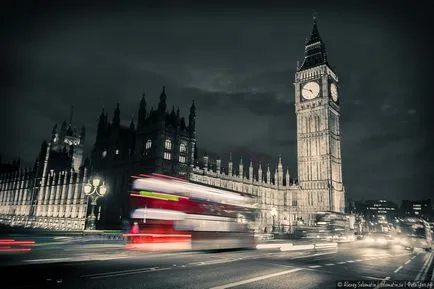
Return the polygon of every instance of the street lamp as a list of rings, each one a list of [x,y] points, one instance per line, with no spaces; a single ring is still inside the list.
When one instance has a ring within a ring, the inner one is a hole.
[[[95,230],[95,219],[96,219],[94,211],[95,207],[97,204],[97,199],[104,196],[107,192],[107,188],[102,180],[96,177],[95,177],[86,184],[85,184],[83,189],[85,194],[91,199],[91,213],[87,218],[87,222],[86,229],[91,230]]]
[[[277,215],[277,211],[275,207],[272,208],[270,213],[273,218],[273,225],[272,232],[275,232],[275,218]]]

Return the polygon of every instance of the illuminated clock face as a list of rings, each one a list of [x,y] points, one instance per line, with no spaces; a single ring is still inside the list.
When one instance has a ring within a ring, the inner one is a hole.
[[[318,83],[313,81],[311,82],[309,82],[304,85],[303,85],[301,93],[304,99],[308,100],[316,98],[319,94],[320,90],[320,87]]]
[[[332,100],[336,102],[338,99],[338,91],[337,87],[335,83],[331,83],[330,88],[330,92]]]

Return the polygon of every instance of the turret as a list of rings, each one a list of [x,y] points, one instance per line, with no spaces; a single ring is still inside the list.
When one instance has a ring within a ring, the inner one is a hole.
[[[251,159],[249,166],[249,178],[250,182],[253,182],[253,166],[252,161]]]
[[[166,102],[167,98],[165,90],[165,86],[163,86],[162,91],[160,95],[160,98],[158,106],[158,111],[160,115],[160,116],[164,116],[164,114],[166,111],[167,106]]]
[[[262,169],[261,162],[259,162],[258,175],[258,180],[261,184],[263,182],[263,178]]]
[[[278,178],[277,168],[276,167],[274,174],[274,183],[275,185],[279,185],[280,181]]]
[[[117,103],[117,106],[114,113],[113,120],[112,122],[113,126],[118,127],[120,126],[120,112],[119,103]]]
[[[267,166],[266,179],[267,177],[267,183],[270,184],[271,178],[271,174],[269,164]]]
[[[289,170],[287,167],[286,174],[286,186],[290,186],[291,185],[290,182],[290,177]]]
[[[204,166],[204,170],[207,171],[208,171],[208,164],[209,158],[207,154],[205,154],[203,158]]]
[[[146,118],[146,110],[147,106],[145,98],[145,93],[142,94],[142,100],[141,98],[140,105],[138,115],[138,123],[137,125],[139,130],[143,128],[145,124]]]
[[[102,108],[101,115],[100,113],[97,129],[97,140],[101,139],[105,131],[106,125],[107,117],[105,113],[104,108]]]
[[[80,139],[80,143],[83,144],[84,144],[85,138],[85,128],[84,124],[81,128]]]
[[[239,166],[239,176],[242,180],[244,177],[243,164],[243,160],[241,155]]]
[[[231,176],[232,176],[233,170],[232,155],[231,153],[230,153],[228,165],[228,175]]]
[[[282,161],[281,156],[279,156],[278,164],[277,169],[277,184],[280,186],[284,185],[283,184],[283,173],[284,175]]]
[[[196,111],[195,104],[194,99],[190,108],[189,121],[189,125],[188,127],[190,132],[194,137],[195,133],[195,125]]]
[[[220,156],[216,161],[216,173],[219,174],[220,174],[221,170],[221,161]]]
[[[58,136],[57,128],[57,124],[55,124],[52,130],[51,141],[52,143],[57,142],[58,138],[57,136]]]
[[[134,118],[134,114],[131,119],[129,127],[130,131],[134,131],[135,129]]]

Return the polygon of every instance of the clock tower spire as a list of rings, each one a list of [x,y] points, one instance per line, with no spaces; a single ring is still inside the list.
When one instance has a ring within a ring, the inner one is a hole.
[[[317,66],[323,64],[327,64],[327,58],[326,47],[320,36],[317,24],[316,16],[313,16],[313,26],[312,31],[310,37],[306,38],[305,47],[305,55],[304,60],[302,64],[297,71],[299,71]]]
[[[340,212],[344,212],[345,207],[344,188],[342,178],[340,129],[339,120],[340,116],[338,78],[328,64],[325,44],[320,36],[316,18],[314,17],[312,31],[305,44],[305,53],[303,63],[297,70],[294,83],[295,91],[295,109],[297,117],[297,152],[298,176],[302,199],[300,204],[307,220],[311,220],[312,213],[319,210]]]

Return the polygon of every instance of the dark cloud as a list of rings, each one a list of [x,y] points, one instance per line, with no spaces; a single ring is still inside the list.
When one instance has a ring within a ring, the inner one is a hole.
[[[342,121],[342,152],[345,184],[351,197],[376,196],[395,199],[407,197],[412,188],[417,189],[420,196],[430,196],[423,186],[429,187],[431,179],[426,176],[431,167],[432,146],[430,106],[432,102],[429,86],[430,73],[426,55],[429,42],[423,9],[418,10],[396,5],[358,3],[354,6],[319,3],[281,5],[273,10],[253,1],[248,7],[236,9],[237,4],[221,2],[209,7],[177,9],[173,6],[156,8],[139,5],[91,5],[35,3],[18,7],[1,20],[5,23],[0,31],[4,45],[0,55],[0,122],[0,151],[10,158],[18,156],[31,163],[38,152],[40,142],[48,137],[54,123],[59,123],[68,118],[71,105],[74,105],[74,123],[87,126],[87,153],[94,142],[97,119],[103,106],[112,118],[116,102],[120,103],[122,121],[126,126],[137,111],[141,95],[145,92],[149,108],[157,105],[161,87],[165,84],[168,97],[168,107],[177,106],[186,117],[193,99],[197,104],[198,147],[226,159],[232,150],[235,164],[243,154],[246,166],[249,158],[270,162],[273,171],[280,153],[294,176],[296,169],[296,131],[293,82],[297,62],[303,59],[304,39],[311,32],[311,11],[318,11],[319,30],[327,46],[329,60],[340,78]],[[214,9],[215,5],[226,8]]]

